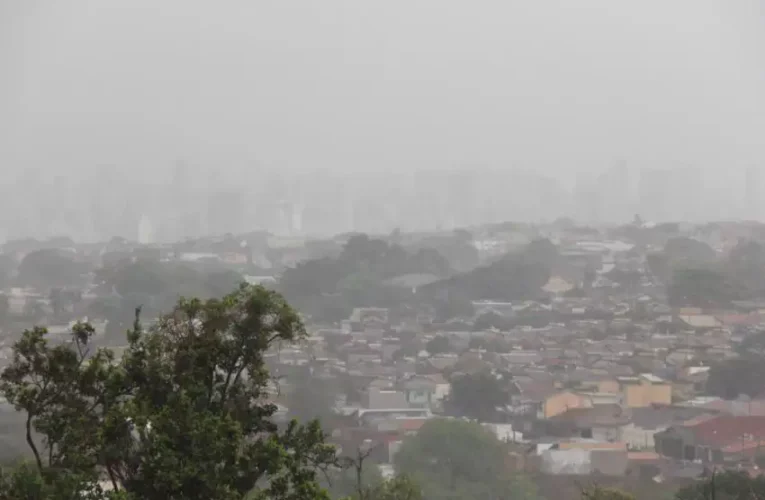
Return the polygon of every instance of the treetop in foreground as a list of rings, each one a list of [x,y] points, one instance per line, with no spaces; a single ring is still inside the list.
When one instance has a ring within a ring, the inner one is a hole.
[[[296,342],[306,335],[298,313],[277,293],[255,286],[244,285],[221,299],[180,301],[175,308],[146,329],[140,322],[139,310],[127,337],[127,348],[119,359],[113,350],[92,348],[93,328],[87,324],[74,325],[69,341],[54,345],[43,328],[28,329],[14,346],[12,363],[3,371],[0,391],[26,418],[26,438],[35,461],[2,476],[0,498],[182,500],[262,498],[299,500],[327,498],[316,477],[318,471],[335,463],[335,450],[324,442],[325,437],[316,421],[305,426],[293,422],[281,432],[271,418],[277,409],[268,399],[269,376],[263,356],[274,342]]]

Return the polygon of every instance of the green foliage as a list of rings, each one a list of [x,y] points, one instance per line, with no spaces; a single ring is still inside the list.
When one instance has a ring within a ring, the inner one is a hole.
[[[738,243],[733,249],[728,257],[726,265],[726,270],[732,280],[739,284],[746,292],[748,296],[760,297],[765,296],[765,246],[758,242],[745,240]]]
[[[476,300],[521,300],[538,298],[544,295],[541,289],[548,281],[559,258],[557,248],[548,240],[538,240],[531,243],[520,252],[509,254],[490,264],[423,287],[436,300],[451,294]]]
[[[634,496],[630,494],[615,488],[611,488],[596,486],[585,489],[582,493],[582,500],[636,500]]]
[[[97,277],[107,292],[116,292],[117,295],[104,295],[91,304],[88,313],[90,318],[102,318],[108,320],[107,337],[111,340],[122,336],[132,322],[133,313],[138,306],[150,318],[172,308],[181,296],[205,299],[222,296],[238,286],[242,279],[241,275],[233,271],[218,268],[208,269],[198,269],[182,264],[146,259],[135,260],[122,259],[110,263],[96,272]]]
[[[448,337],[444,335],[438,335],[426,343],[425,349],[431,354],[438,354],[445,353],[449,352],[451,348],[450,341]]]
[[[436,251],[445,258],[451,268],[460,272],[465,272],[470,270],[479,265],[480,261],[478,250],[473,244],[473,235],[468,231],[459,229],[450,234],[440,234],[427,237],[412,246],[416,249],[432,249]]]
[[[674,271],[672,281],[667,290],[669,304],[673,306],[689,306],[706,308],[723,307],[729,306],[732,301],[744,298],[743,290],[729,279],[724,273],[713,269],[701,268],[683,268]]]
[[[303,311],[311,315],[314,319],[338,321],[345,318],[353,307],[373,306],[392,307],[411,301],[411,290],[387,285],[386,281],[399,276],[410,274],[432,274],[445,277],[450,271],[448,262],[434,249],[422,249],[414,253],[408,252],[398,245],[391,245],[381,240],[371,239],[365,234],[351,236],[339,256],[309,260],[285,271],[280,280],[279,289]]]
[[[684,268],[707,268],[716,261],[716,255],[713,249],[701,241],[685,237],[674,237],[667,241],[662,252],[647,255],[648,268],[654,276],[664,283],[668,283],[672,280],[674,271]]]
[[[31,252],[25,256],[19,265],[17,281],[21,285],[44,289],[51,287],[64,287],[78,285],[84,282],[84,275],[91,270],[88,265],[77,260],[73,254],[55,249],[42,249]]]
[[[98,276],[106,286],[114,290],[122,296],[139,296],[149,298],[169,298],[172,303],[182,296],[193,296],[203,298],[220,297],[238,285],[242,280],[241,275],[233,271],[221,269],[199,269],[183,264],[144,259],[134,260],[121,260],[108,267],[98,270]]]
[[[336,499],[351,499],[358,500],[359,496],[370,498],[369,492],[376,490],[385,482],[378,467],[371,463],[364,463],[360,471],[354,466],[347,466],[331,471],[322,481],[329,493],[331,498]]]
[[[727,399],[734,399],[741,395],[746,395],[752,397],[760,396],[765,390],[765,362],[761,357],[750,356],[719,362],[711,367],[706,386],[706,393]]]
[[[125,500],[215,500],[241,499],[249,492],[253,498],[294,500],[327,498],[316,479],[317,469],[335,461],[333,449],[324,443],[324,435],[317,422],[302,427],[293,421],[282,433],[270,419],[277,408],[266,402],[269,377],[262,356],[274,341],[295,341],[306,334],[297,314],[277,293],[245,285],[222,299],[180,301],[173,311],[145,330],[137,319],[128,336],[128,346],[120,360],[108,349],[91,350],[92,327],[80,323],[72,329],[70,342],[53,346],[41,327],[26,331],[15,345],[12,363],[3,371],[0,391],[26,418],[26,438],[34,456],[34,466],[21,468],[3,478],[7,492],[43,488],[36,494],[12,498],[69,499],[108,498],[97,482],[106,478]]]
[[[292,381],[293,390],[288,397],[289,416],[300,422],[308,422],[317,419],[325,430],[331,430],[334,426],[338,416],[334,409],[334,404],[339,392],[339,382],[335,379],[317,377],[307,374]]]
[[[452,377],[451,382],[452,389],[446,405],[447,409],[452,415],[471,418],[483,422],[491,422],[496,421],[499,415],[497,408],[501,408],[509,403],[509,394],[505,391],[502,380],[492,373],[488,372],[480,372],[473,374],[459,374]]]
[[[406,475],[399,475],[383,482],[368,492],[365,498],[369,500],[422,500],[423,497],[421,489],[417,482]]]
[[[397,470],[405,471],[421,486],[423,497],[429,499],[454,499],[464,500],[490,498],[512,498],[510,495],[513,490],[513,478],[507,475],[505,468],[506,449],[504,444],[498,441],[493,433],[485,429],[479,424],[458,420],[439,419],[430,421],[422,427],[417,435],[405,441],[394,459]]]
[[[664,254],[667,256],[672,267],[695,267],[708,265],[712,263],[716,260],[716,253],[710,246],[705,243],[695,239],[684,237],[678,237],[668,240],[664,248]]]

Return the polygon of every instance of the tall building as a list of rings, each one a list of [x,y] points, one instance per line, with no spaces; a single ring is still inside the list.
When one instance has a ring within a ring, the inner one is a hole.
[[[626,164],[622,162],[611,167],[601,174],[598,179],[596,188],[597,192],[598,213],[603,222],[607,222],[611,223],[622,222],[631,218],[633,212],[632,208],[629,170]]]
[[[674,219],[692,222],[699,222],[705,219],[704,210],[705,206],[712,205],[707,202],[707,195],[704,174],[703,170],[693,167],[681,167],[672,170],[670,185],[672,190],[683,193],[682,196],[673,197],[670,203]]]
[[[744,198],[744,218],[755,220],[760,220],[761,216],[761,204],[758,196],[760,191],[761,175],[760,171],[755,167],[748,167],[745,175]]]
[[[148,216],[144,214],[141,218],[139,222],[138,229],[138,242],[143,245],[154,243],[154,232],[152,223]]]
[[[233,190],[222,190],[208,194],[208,202],[205,233],[216,235],[221,235],[229,233],[237,233],[248,228],[243,227],[242,221],[245,210],[243,193]]]
[[[597,221],[600,217],[599,210],[600,204],[597,195],[597,191],[594,187],[594,183],[591,177],[583,173],[579,173],[576,178],[573,195],[573,200],[575,207],[575,217],[578,221],[589,224]]]
[[[644,219],[656,222],[665,222],[677,217],[679,212],[674,205],[680,203],[680,195],[684,190],[677,191],[678,187],[685,188],[678,181],[681,176],[669,169],[651,168],[641,168],[638,190],[639,204],[638,212]]]

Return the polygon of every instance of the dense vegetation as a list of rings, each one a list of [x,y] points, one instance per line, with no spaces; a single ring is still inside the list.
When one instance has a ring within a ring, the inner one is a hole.
[[[221,299],[180,301],[174,310],[146,329],[137,318],[128,335],[128,347],[120,358],[110,349],[91,350],[92,326],[80,323],[73,328],[70,342],[53,346],[42,328],[29,329],[15,345],[13,361],[2,373],[2,394],[26,416],[27,440],[35,460],[5,475],[3,498],[50,498],[199,499],[240,499],[249,494],[254,498],[314,499],[326,496],[315,478],[320,468],[334,463],[335,457],[317,422],[302,426],[294,422],[281,432],[271,419],[276,407],[268,402],[268,375],[262,356],[274,341],[298,341],[305,333],[297,314],[279,295],[259,287],[243,287]],[[111,492],[104,492],[103,484],[109,484]]]
[[[433,248],[420,249],[413,253],[396,244],[391,244],[362,234],[351,236],[339,256],[309,260],[285,271],[280,281],[280,290],[301,310],[317,321],[335,322],[347,318],[352,308],[366,306],[394,307],[402,305],[412,300],[411,286],[402,286],[391,281],[398,277],[410,275],[421,275],[439,277],[449,276],[451,269],[448,261]]]

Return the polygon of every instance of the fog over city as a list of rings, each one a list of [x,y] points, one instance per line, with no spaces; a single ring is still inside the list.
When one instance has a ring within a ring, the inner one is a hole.
[[[0,500],[765,500],[765,0],[0,0],[0,485]]]
[[[141,220],[148,220],[158,240],[259,229],[290,235],[448,228],[508,220],[540,222],[567,215],[588,223],[625,222],[638,212],[646,220],[764,219],[765,208],[759,196],[765,180],[765,4],[757,0],[691,0],[623,2],[592,0],[542,2],[433,0],[370,2],[353,0],[228,2],[123,0],[25,1],[1,0],[0,5],[0,160],[4,175],[1,199],[5,238],[66,234],[85,242],[119,235],[135,239]]]

